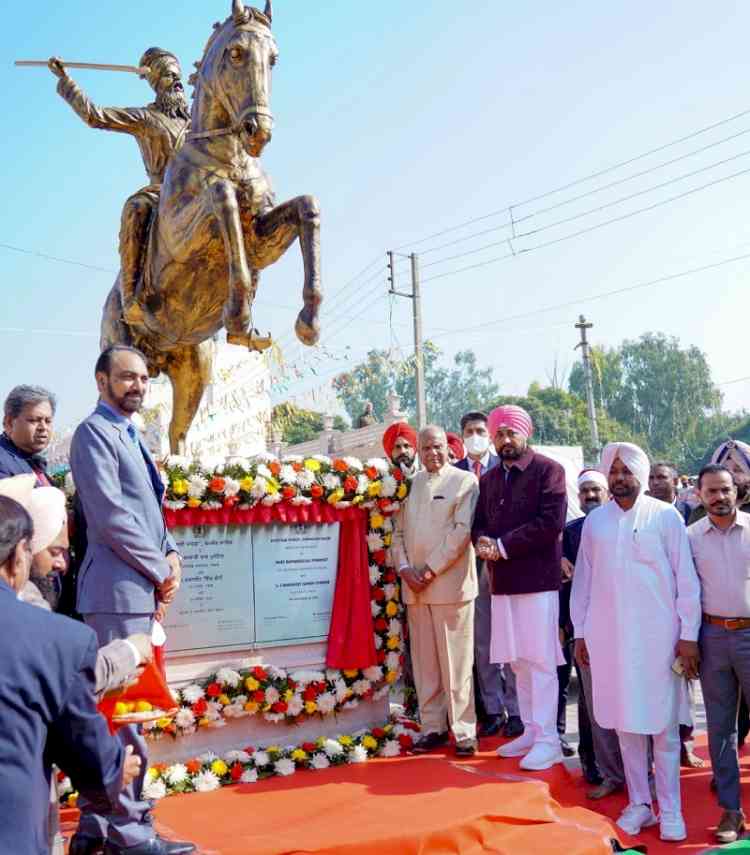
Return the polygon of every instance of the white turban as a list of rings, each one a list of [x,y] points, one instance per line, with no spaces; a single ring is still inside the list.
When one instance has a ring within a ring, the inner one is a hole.
[[[745,473],[750,474],[750,446],[746,443],[736,440],[728,440],[720,445],[712,455],[711,462],[726,465],[727,460],[730,458],[736,462]]]
[[[608,479],[600,472],[593,469],[589,469],[581,472],[577,480],[578,489],[580,490],[585,483],[593,483],[597,484],[606,490],[608,490]]]
[[[52,544],[67,524],[66,502],[64,493],[57,488],[44,486],[35,488],[26,507],[33,521],[34,531],[30,546],[34,556]]]
[[[12,499],[21,505],[28,511],[31,496],[34,491],[37,480],[35,475],[31,474],[23,474],[0,479],[0,494]]]
[[[610,471],[615,459],[619,458],[639,482],[641,493],[648,489],[648,483],[650,471],[650,462],[645,452],[635,444],[624,442],[614,442],[606,445],[602,452],[600,470],[605,477],[609,478]]]

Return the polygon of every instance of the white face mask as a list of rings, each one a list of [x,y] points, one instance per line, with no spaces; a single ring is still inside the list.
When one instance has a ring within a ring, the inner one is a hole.
[[[471,434],[473,435],[463,440],[468,453],[477,456],[483,455],[489,449],[489,437],[485,435]]]

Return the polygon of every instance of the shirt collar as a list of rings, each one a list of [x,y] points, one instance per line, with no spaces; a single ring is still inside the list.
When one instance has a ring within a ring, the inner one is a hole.
[[[131,424],[131,420],[115,410],[102,400],[99,400],[97,407],[97,412],[98,412],[110,421],[122,427],[126,428]]]
[[[722,529],[715,525],[708,514],[706,514],[703,534],[707,534],[712,531],[716,531],[724,535],[735,527],[746,528],[750,528],[750,514],[741,511],[738,506],[735,512],[735,517],[731,525],[727,529]]]
[[[529,448],[527,448],[520,457],[512,461],[507,471],[512,468],[517,468],[521,471],[525,471],[525,470],[531,462],[534,456],[534,452]],[[505,467],[504,460],[500,456],[501,464]]]

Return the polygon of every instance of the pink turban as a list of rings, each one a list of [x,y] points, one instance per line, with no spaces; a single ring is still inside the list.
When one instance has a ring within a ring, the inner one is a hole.
[[[533,435],[533,423],[529,414],[523,408],[510,404],[497,407],[489,414],[488,421],[488,431],[491,438],[493,438],[499,428],[504,427],[509,428],[528,439]]]

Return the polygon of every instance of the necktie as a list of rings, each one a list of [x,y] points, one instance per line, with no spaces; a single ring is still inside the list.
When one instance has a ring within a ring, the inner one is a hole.
[[[159,499],[161,495],[161,480],[157,470],[150,458],[144,451],[135,427],[132,423],[128,423],[127,432],[133,443],[141,459],[149,477],[156,496]]]
[[[482,474],[482,468],[481,461],[477,460],[473,462],[474,473],[479,480]]]

